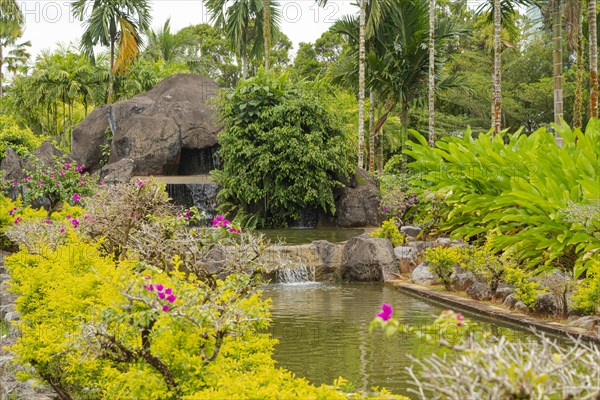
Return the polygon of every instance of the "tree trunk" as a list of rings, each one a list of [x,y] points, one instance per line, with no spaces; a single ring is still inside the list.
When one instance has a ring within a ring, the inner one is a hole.
[[[402,102],[401,117],[401,122],[402,126],[401,131],[401,141],[402,155],[403,165],[402,167],[405,171],[407,164],[408,160],[408,156],[405,152],[406,148],[406,144],[408,136],[408,118],[409,120],[408,111],[408,99],[406,99]]]
[[[3,95],[3,75],[2,70],[4,62],[3,55],[3,48],[0,44],[0,102],[2,101]]]
[[[365,87],[365,0],[359,0],[360,9],[359,28],[359,88],[358,99],[359,103],[358,120],[358,168],[364,168],[364,109]]]
[[[374,120],[375,116],[374,103],[375,102],[374,95],[372,91],[370,91],[370,95],[369,102],[370,100],[369,119],[369,171],[374,173],[375,167],[375,125]]]
[[[500,133],[501,129],[501,104],[502,100],[501,93],[501,0],[494,0],[494,64],[493,81],[492,104],[492,125],[493,131],[492,135],[494,136]]]
[[[435,124],[435,18],[436,0],[430,0],[429,5],[429,79],[429,145],[434,146],[435,136],[434,132]]]
[[[114,75],[113,71],[115,59],[114,61],[115,55],[115,38],[111,38],[110,49],[110,58],[109,77],[107,101],[110,105],[113,101],[113,95]]]
[[[552,21],[553,25],[553,61],[554,83],[554,119],[556,124],[560,124],[564,117],[563,108],[563,80],[562,47],[562,17],[561,10],[562,0],[555,0],[554,5]]]
[[[269,59],[271,44],[271,34],[270,17],[271,19],[270,12],[270,0],[263,0],[263,31],[264,53],[264,67],[265,71],[269,71]]]
[[[588,13],[589,40],[590,78],[590,118],[598,118],[598,69],[597,26],[597,0],[589,0]]]
[[[242,67],[242,78],[245,79],[247,78],[248,63],[248,59],[246,55],[242,55],[241,59]]]
[[[583,47],[583,7],[580,8],[577,31],[576,65],[577,63],[576,89],[573,113],[573,128],[581,128],[582,126],[583,93],[583,70],[584,66]]]

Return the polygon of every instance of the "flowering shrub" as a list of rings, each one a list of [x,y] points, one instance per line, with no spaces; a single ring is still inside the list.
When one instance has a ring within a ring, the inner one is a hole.
[[[587,271],[586,279],[578,285],[572,299],[574,304],[573,308],[578,311],[591,315],[596,314],[600,305],[600,259],[596,259]]]
[[[382,223],[382,226],[378,228],[374,231],[370,233],[370,236],[380,238],[384,238],[389,239],[392,243],[394,247],[404,243],[404,239],[402,235],[398,229],[393,219],[388,219]]]
[[[83,196],[90,195],[94,193],[96,189],[96,185],[87,173],[83,172],[84,167],[75,165],[66,159],[55,159],[53,165],[44,165],[37,160],[31,159],[30,162],[34,163],[34,167],[30,174],[24,178],[22,184],[25,188],[25,199],[29,202],[40,199],[47,199],[49,203],[47,211],[49,215],[58,210],[63,203],[77,204],[81,202]]]
[[[379,179],[380,185],[382,212],[387,218],[393,218],[401,224],[407,224],[412,223],[418,207],[420,203],[419,196],[413,192],[407,175],[399,174],[384,174]]]
[[[508,284],[514,285],[515,289],[516,289],[515,298],[528,306],[532,306],[535,302],[540,293],[544,293],[547,289],[540,289],[540,283],[531,279],[526,271],[518,267],[512,268],[506,268],[506,280]]]
[[[446,248],[439,246],[434,248],[427,248],[424,253],[425,261],[429,264],[428,267],[431,272],[436,276],[439,281],[445,285],[448,290],[450,290],[451,276],[454,271],[456,266],[463,260],[460,248]]]

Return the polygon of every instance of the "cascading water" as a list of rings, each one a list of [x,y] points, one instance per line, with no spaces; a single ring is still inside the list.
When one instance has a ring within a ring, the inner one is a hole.
[[[278,268],[275,272],[275,278],[276,282],[281,283],[308,283],[316,281],[315,266],[311,267],[299,265],[291,268],[282,267]]]

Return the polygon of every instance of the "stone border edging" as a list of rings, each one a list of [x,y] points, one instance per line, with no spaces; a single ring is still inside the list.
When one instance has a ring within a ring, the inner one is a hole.
[[[461,297],[448,293],[440,292],[418,285],[398,280],[385,281],[392,284],[396,288],[406,293],[462,309],[523,327],[528,328],[532,327],[542,331],[557,335],[566,336],[570,335],[578,337],[582,339],[600,344],[600,336],[580,328],[572,327],[553,322],[546,322],[528,315],[517,313],[498,307],[482,303],[476,300]]]

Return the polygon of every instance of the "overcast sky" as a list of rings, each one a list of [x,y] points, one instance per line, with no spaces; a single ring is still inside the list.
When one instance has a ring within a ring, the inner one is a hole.
[[[26,26],[23,40],[31,40],[32,46],[31,51],[34,56],[44,49],[54,49],[58,43],[78,42],[83,30],[81,23],[72,16],[71,9],[71,0],[20,0],[21,9],[26,18]],[[289,37],[297,48],[299,42],[313,42],[337,20],[344,15],[356,12],[356,7],[352,5],[354,0],[331,0],[325,8],[316,7],[313,0],[283,0],[281,3],[283,32]],[[159,28],[170,16],[173,33],[186,26],[210,21],[203,4],[202,0],[151,0],[153,21],[152,25],[154,29]]]
[[[80,21],[73,18],[71,11],[71,0],[18,0],[26,19],[26,27],[23,39],[31,41],[32,45],[31,52],[34,57],[43,49],[54,49],[58,43],[65,43],[78,42],[83,30]],[[337,20],[343,15],[357,13],[357,8],[353,4],[356,0],[330,0],[324,8],[315,7],[314,0],[280,0],[283,17],[282,24],[283,31],[292,41],[296,50],[299,42],[313,42]],[[209,18],[201,0],[151,0],[153,21],[152,25],[155,29],[161,26],[167,18],[171,17],[172,31],[176,32],[183,27],[204,22],[209,22]],[[478,3],[483,0],[473,0],[469,3]]]

